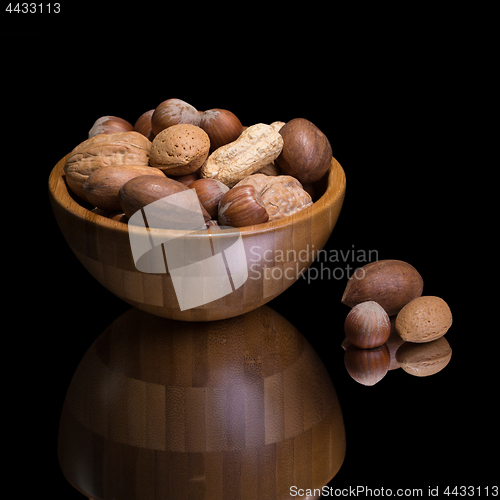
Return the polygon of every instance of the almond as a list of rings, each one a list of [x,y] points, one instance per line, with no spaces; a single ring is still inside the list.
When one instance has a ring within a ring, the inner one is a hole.
[[[448,330],[452,323],[452,313],[447,303],[439,297],[431,296],[423,296],[415,299],[404,306],[398,314],[395,325],[397,332],[402,339],[408,342],[418,343],[429,342],[437,339],[443,336]]]

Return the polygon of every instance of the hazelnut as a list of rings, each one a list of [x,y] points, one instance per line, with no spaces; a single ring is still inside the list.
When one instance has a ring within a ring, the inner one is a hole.
[[[397,314],[406,304],[415,298],[421,296],[423,289],[423,279],[414,267],[405,262],[397,260],[380,260],[368,264],[356,270],[348,282],[342,298],[342,303],[350,307],[365,301],[374,301],[381,305],[390,316]]]
[[[155,135],[152,130],[152,126],[151,119],[153,114],[155,110],[154,109],[147,111],[140,116],[137,120],[134,125],[134,130],[140,133],[146,137],[151,141],[154,139]]]
[[[368,301],[359,304],[352,308],[345,320],[344,328],[346,336],[351,343],[360,348],[364,349],[377,347],[383,345],[389,338],[391,331],[391,326],[389,317],[385,311],[380,305],[373,301]]]
[[[88,137],[90,138],[100,134],[108,134],[120,132],[134,131],[134,126],[127,121],[121,118],[114,116],[104,116],[97,119],[88,133]]]
[[[201,118],[199,126],[207,133],[210,139],[210,152],[214,151],[220,147],[234,141],[240,136],[243,131],[243,127],[239,119],[230,111],[216,108],[216,109],[207,110],[200,115]]]
[[[229,189],[226,185],[214,179],[198,179],[189,185],[189,187],[195,190],[202,206],[205,208],[212,218],[217,218],[219,201],[222,197]]]
[[[219,224],[227,226],[240,227],[262,223],[267,221],[269,217],[261,197],[254,187],[249,185],[245,185],[232,188],[224,194],[220,200],[218,210],[218,218]]]
[[[151,118],[152,128],[154,134],[157,135],[163,130],[177,124],[190,124],[198,126],[200,122],[200,113],[191,105],[186,102],[179,99],[169,99],[159,104],[154,111]]]
[[[321,130],[308,120],[301,118],[296,118],[286,123],[279,131],[283,139],[283,148],[280,154],[275,160],[282,173],[290,175],[297,178],[303,184],[312,183],[317,181],[322,178],[329,168],[332,160],[332,149],[329,140]]]
[[[361,349],[351,344],[346,349],[344,356],[344,364],[350,376],[357,382],[366,386],[373,386],[383,378],[388,373],[390,362],[390,355],[389,350],[385,344],[381,346],[371,349]]]

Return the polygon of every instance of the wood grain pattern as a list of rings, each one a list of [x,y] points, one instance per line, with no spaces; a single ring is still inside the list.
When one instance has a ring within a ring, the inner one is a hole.
[[[131,252],[129,238],[129,226],[122,222],[111,220],[90,211],[74,199],[68,189],[63,176],[63,169],[66,158],[62,158],[53,169],[49,178],[49,194],[54,213],[59,226],[72,251],[91,274],[111,292],[130,304],[144,311],[166,318],[190,321],[206,321],[229,318],[255,309],[268,302],[292,285],[312,263],[316,254],[325,244],[332,232],[340,213],[346,189],[345,173],[339,163],[334,158],[326,176],[314,186],[321,197],[312,206],[290,217],[240,229],[247,258],[249,276],[244,284],[225,297],[191,309],[180,310],[170,274],[151,274],[140,272],[136,269]],[[210,238],[209,231],[204,231],[190,237]]]
[[[333,478],[342,464],[345,453],[345,435],[341,409],[331,380],[319,357],[304,337],[285,319],[266,305],[251,312],[234,318],[206,323],[190,323],[157,317],[133,308],[121,316],[97,338],[78,366],[68,390],[61,417],[59,435],[59,461],[65,477],[80,492],[96,500],[218,499],[251,500],[290,498],[290,485],[302,488],[321,488]]]

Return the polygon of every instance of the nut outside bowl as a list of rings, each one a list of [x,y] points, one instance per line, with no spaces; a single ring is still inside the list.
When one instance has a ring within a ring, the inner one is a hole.
[[[49,177],[49,195],[54,214],[65,239],[76,256],[86,269],[108,290],[129,304],[143,311],[165,318],[187,321],[209,321],[230,318],[253,310],[267,303],[291,286],[313,262],[318,250],[323,248],[331,234],[339,216],[345,195],[346,183],[345,173],[334,157],[328,172],[314,186],[318,200],[310,207],[289,217],[256,225],[230,230],[222,230],[217,233],[218,238],[234,237],[235,230],[240,234],[245,251],[248,277],[240,287],[232,286],[232,292],[215,300],[181,311],[170,272],[147,273],[139,271],[136,267],[131,248],[128,224],[107,218],[93,212],[73,196],[64,179],[64,167],[67,157],[63,157],[54,167]],[[187,245],[190,238],[212,239],[211,230],[185,233]],[[167,237],[177,236],[172,229],[155,229],[155,233]],[[134,231],[148,230],[135,226]]]

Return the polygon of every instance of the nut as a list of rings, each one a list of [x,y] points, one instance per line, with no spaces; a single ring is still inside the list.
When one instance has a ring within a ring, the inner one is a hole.
[[[127,121],[121,118],[114,116],[104,116],[97,119],[88,134],[89,138],[99,134],[110,134],[120,132],[125,132],[134,130],[134,127]]]
[[[388,347],[384,345],[371,349],[361,349],[351,344],[346,349],[344,356],[344,364],[350,376],[357,382],[366,386],[373,386],[383,378],[388,373],[390,362],[390,355]]]
[[[140,133],[146,137],[151,141],[153,140],[155,135],[152,130],[152,126],[151,122],[152,114],[154,113],[154,109],[147,111],[140,116],[137,120],[134,125],[134,130]]]
[[[188,174],[187,174],[179,176],[169,176],[173,179],[189,187],[192,183],[200,178],[199,174],[199,170],[195,171]]]
[[[214,151],[220,147],[234,141],[240,136],[243,131],[243,127],[239,119],[231,112],[227,110],[214,108],[201,113],[199,126],[207,133],[210,139],[210,152]]]
[[[274,161],[280,153],[283,146],[283,140],[280,134],[269,125],[261,124],[256,124],[244,130],[237,140],[219,148],[210,155],[201,169],[201,177],[208,178],[213,178],[220,181],[230,187],[234,186],[237,182]]]
[[[218,222],[222,225],[236,227],[240,227],[263,223],[267,221],[269,217],[262,200],[259,194],[252,185],[236,186],[225,193],[220,200],[218,211]]]
[[[222,197],[229,189],[227,186],[214,179],[198,179],[189,185],[190,188],[195,189],[200,202],[213,219],[217,218],[219,201]]]
[[[447,332],[451,325],[453,320],[451,311],[448,305],[443,299],[433,296],[422,296],[413,300],[403,307],[396,318],[396,330],[402,339],[408,342],[420,343],[433,341],[441,337]]]
[[[347,339],[353,344],[359,348],[368,349],[383,345],[389,338],[391,331],[391,326],[389,317],[385,311],[380,305],[373,301],[367,301],[354,306],[346,317],[344,328]]]
[[[88,201],[96,207],[108,211],[120,211],[121,207],[119,199],[119,190],[124,184],[133,178],[143,175],[153,175],[165,177],[164,173],[158,169],[148,166],[119,165],[95,170],[87,179],[83,185],[83,190]]]
[[[162,102],[157,106],[152,115],[151,120],[153,133],[157,135],[164,129],[177,124],[190,124],[198,126],[200,122],[200,113],[191,105],[186,102],[179,99],[172,98]]]
[[[126,216],[129,218],[136,212],[146,206],[160,199],[180,192],[189,190],[189,188],[181,183],[166,177],[160,177],[148,175],[133,178],[122,186],[119,192],[119,198],[121,207]],[[168,228],[169,218],[169,214],[165,212],[163,220],[165,224],[162,228]],[[200,204],[205,221],[209,220],[210,216]]]
[[[283,149],[280,155],[276,158],[276,162],[283,173],[296,177],[301,183],[305,184],[318,181],[326,173],[330,166],[332,159],[332,151],[330,143],[326,136],[321,130],[308,120],[301,118],[296,118],[286,123],[279,131],[284,141]]]
[[[207,158],[209,153],[210,141],[208,135],[199,127],[189,124],[178,124],[163,130],[154,138],[151,148],[150,161],[151,165],[162,170],[168,175],[184,175],[198,170]]]
[[[412,375],[422,377],[432,375],[442,370],[450,362],[452,354],[452,350],[448,342],[444,336],[438,339],[424,344],[406,342],[400,346],[396,353],[396,359],[404,371]]]
[[[83,185],[91,173],[99,168],[115,165],[135,165],[148,166],[151,142],[139,132],[131,131],[111,134],[101,134],[88,139],[76,146],[68,156],[64,169],[67,184],[72,191],[83,200],[88,201],[83,190]]]
[[[236,185],[253,185],[260,194],[269,216],[269,221],[280,219],[298,212],[313,204],[311,196],[303,189],[301,184],[296,178],[286,175],[268,176],[264,174],[259,173],[248,176]]]
[[[423,279],[414,267],[405,262],[397,260],[383,260],[370,263],[356,270],[348,282],[341,301],[350,308],[362,302],[374,301],[381,305],[386,311],[389,316],[395,315],[409,302],[423,293]]]

